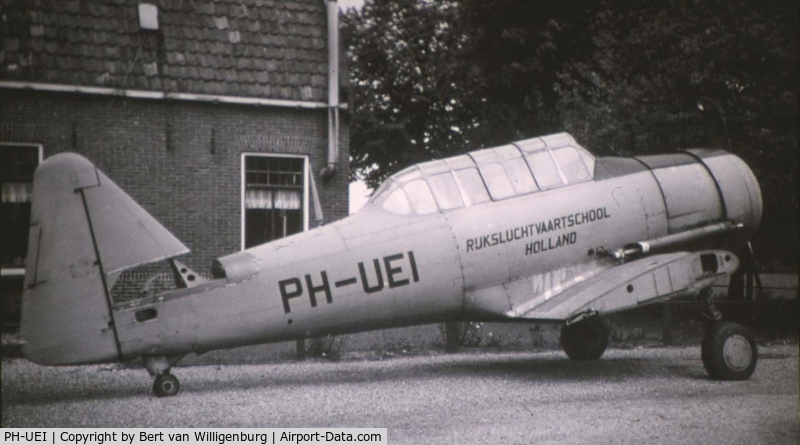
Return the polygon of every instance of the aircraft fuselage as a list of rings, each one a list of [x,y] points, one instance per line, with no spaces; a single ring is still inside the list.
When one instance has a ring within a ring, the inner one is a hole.
[[[343,220],[214,260],[211,281],[184,282],[185,287],[119,305],[111,301],[110,290],[122,270],[166,258],[176,270],[174,257],[189,250],[86,159],[70,153],[49,158],[36,172],[21,332],[26,355],[36,363],[55,365],[93,363],[140,357],[174,357],[216,349],[376,329],[457,320],[564,322],[587,313],[611,313],[703,288],[714,276],[729,273],[739,265],[735,256],[724,251],[647,257],[649,251],[666,253],[719,247],[733,235],[746,238],[760,223],[762,204],[758,184],[749,168],[738,157],[719,151],[692,150],[678,154],[633,158],[594,158],[563,133],[413,166],[392,176],[360,212]],[[169,370],[169,363],[152,367],[155,374]],[[640,253],[648,262],[627,261]]]
[[[662,192],[666,181],[659,182],[651,169],[647,169],[450,211],[419,215],[395,215],[373,206],[336,223],[219,259],[231,272],[228,277],[116,308],[113,312],[123,358],[145,355],[175,355],[245,345],[459,319],[482,320],[508,320],[507,314],[535,296],[541,304],[564,288],[616,263],[605,254],[615,248],[727,219],[721,214],[724,200],[708,172],[696,163],[688,164],[699,180],[684,176],[684,180],[709,182],[704,189],[686,188],[694,193],[685,197],[692,212],[671,213],[665,196],[671,196],[674,208],[679,197]],[[159,314],[151,320],[136,322],[136,313],[154,307]],[[538,321],[563,321],[563,317],[542,313]]]

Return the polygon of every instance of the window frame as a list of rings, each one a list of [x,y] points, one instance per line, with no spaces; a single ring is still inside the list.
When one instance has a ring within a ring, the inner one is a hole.
[[[43,144],[39,143],[21,142],[0,141],[0,150],[5,149],[2,147],[7,147],[11,146],[16,147],[29,147],[36,148],[37,152],[37,157],[38,163],[37,167],[43,163]],[[25,275],[25,267],[4,267],[0,264],[0,277],[23,276]],[[28,232],[24,235],[28,238]],[[31,183],[33,183],[33,178],[31,178]]]
[[[302,200],[303,210],[302,214],[303,224],[303,232],[309,230],[309,201],[310,197],[309,182],[309,176],[310,172],[308,155],[296,155],[277,153],[242,152],[240,156],[240,250],[244,251],[249,248],[245,247],[246,239],[246,210],[245,206],[247,185],[246,180],[246,159],[251,156],[256,157],[286,158],[303,159],[303,185]]]

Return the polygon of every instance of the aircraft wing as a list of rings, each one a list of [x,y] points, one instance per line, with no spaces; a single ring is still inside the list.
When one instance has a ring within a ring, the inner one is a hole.
[[[553,320],[568,320],[581,314],[595,311],[607,314],[665,300],[698,291],[711,285],[715,278],[724,274],[730,274],[738,268],[739,261],[735,255],[726,251],[714,250],[697,252],[680,252],[650,256],[626,263],[598,265],[595,269],[527,300],[517,302],[505,315],[510,318]]]

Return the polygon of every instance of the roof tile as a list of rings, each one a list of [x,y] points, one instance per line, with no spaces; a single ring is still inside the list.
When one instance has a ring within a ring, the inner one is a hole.
[[[150,84],[153,89],[157,90],[161,90],[163,89],[161,77],[160,79],[158,76],[151,78]]]
[[[18,79],[70,84],[214,94],[226,94],[311,101],[323,100],[327,85],[326,14],[325,3],[319,0],[158,0],[161,28],[157,31],[141,31],[138,26],[137,7],[139,0],[31,0],[3,2],[3,11],[5,18],[0,63],[0,79]]]
[[[271,85],[258,85],[256,89],[262,96],[267,97],[272,97],[275,95],[274,94],[270,86]]]
[[[205,1],[207,2],[196,2],[194,5],[194,11],[199,14],[213,15],[216,11],[214,2]]]
[[[158,65],[155,61],[150,63],[144,63],[143,66],[144,72],[146,76],[151,77],[156,76],[158,73]]]
[[[17,38],[9,38],[3,40],[3,47],[4,51],[11,52],[18,51],[20,46],[20,40]]]
[[[245,21],[247,29],[250,33],[258,33],[260,30],[260,22],[256,20],[252,20],[254,21]]]
[[[228,29],[229,25],[228,20],[226,16],[221,16],[223,17],[215,17],[213,18],[216,28],[220,30]]]
[[[199,77],[203,79],[204,80],[213,80],[214,78],[214,71],[210,69],[205,68],[201,68],[197,71],[199,72]]]

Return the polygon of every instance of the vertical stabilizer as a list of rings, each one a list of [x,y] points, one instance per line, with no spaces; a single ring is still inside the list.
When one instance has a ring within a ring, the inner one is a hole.
[[[42,163],[35,173],[25,283],[20,331],[23,342],[23,351],[29,359],[40,364],[60,365],[104,362],[119,359],[119,350],[108,291],[120,270],[186,253],[188,249],[92,164],[82,156],[67,153],[54,156]]]

